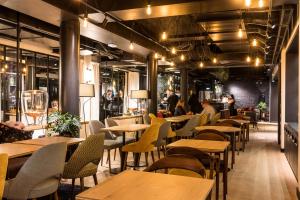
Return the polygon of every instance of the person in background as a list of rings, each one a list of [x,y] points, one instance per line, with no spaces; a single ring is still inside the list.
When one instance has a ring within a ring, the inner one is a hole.
[[[199,103],[197,95],[194,93],[192,93],[188,101],[188,105],[190,106],[190,110],[193,114],[200,113],[200,103]]]
[[[176,106],[179,99],[177,95],[172,91],[170,91],[170,95],[167,100],[169,111],[170,111],[172,115],[174,115],[175,109]]]
[[[202,110],[201,114],[205,114],[208,115],[208,119],[211,120],[216,113],[215,109],[210,103],[208,100],[204,100],[202,103],[203,110]]]
[[[186,113],[185,109],[184,108],[184,101],[183,100],[179,100],[177,104],[175,109],[174,116],[179,116],[187,114]]]
[[[228,98],[228,108],[230,112],[230,116],[236,116],[237,114],[237,112],[235,108],[234,109],[235,103],[235,99],[233,94],[231,94]]]

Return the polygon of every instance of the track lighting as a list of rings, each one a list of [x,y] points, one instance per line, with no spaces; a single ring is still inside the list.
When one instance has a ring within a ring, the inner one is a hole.
[[[163,32],[161,36],[162,41],[163,40],[166,40],[167,38],[167,33],[165,32]]]
[[[134,48],[133,42],[130,42],[129,49],[131,50],[135,49]]]
[[[183,61],[185,60],[185,56],[182,54],[180,58],[182,62]]]
[[[152,13],[151,5],[149,4],[148,3],[146,10],[147,15],[151,15]]]
[[[173,54],[176,54],[176,50],[174,46],[171,50],[172,55]]]

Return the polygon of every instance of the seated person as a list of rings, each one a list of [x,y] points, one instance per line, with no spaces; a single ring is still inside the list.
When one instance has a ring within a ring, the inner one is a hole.
[[[186,113],[185,109],[184,108],[184,101],[183,100],[179,100],[175,108],[174,116],[179,116],[187,114]]]
[[[215,109],[210,103],[208,100],[204,100],[202,103],[203,110],[202,110],[201,114],[206,114],[208,116],[209,120],[210,122],[211,120],[214,116],[216,113]]]

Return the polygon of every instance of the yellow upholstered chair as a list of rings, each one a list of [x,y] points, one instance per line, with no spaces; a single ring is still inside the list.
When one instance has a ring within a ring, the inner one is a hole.
[[[145,153],[146,163],[147,165],[148,161],[148,153],[150,152],[152,157],[153,163],[154,161],[154,153],[153,153],[155,146],[156,140],[157,142],[159,132],[160,124],[156,124],[152,125],[147,129],[145,131],[137,142],[131,143],[126,145],[122,147],[122,151],[125,152],[124,167],[126,170],[128,152],[133,152],[131,153],[138,154]]]
[[[221,117],[221,113],[216,113],[211,119],[211,123],[214,124],[218,122],[218,121]]]
[[[203,126],[207,124],[208,120],[208,115],[206,114],[201,114],[200,117],[199,126]]]
[[[8,161],[8,155],[6,154],[0,154],[0,164],[1,162],[0,169],[0,199],[2,199],[4,188],[6,176]]]
[[[161,124],[160,125],[166,122],[168,122],[163,118],[154,118],[152,119],[151,120],[151,125],[157,124]],[[171,126],[170,129],[168,131],[167,137],[170,138],[172,138],[176,136],[176,133],[172,130]]]
[[[158,118],[152,113],[149,113],[149,116],[152,122],[152,119]]]

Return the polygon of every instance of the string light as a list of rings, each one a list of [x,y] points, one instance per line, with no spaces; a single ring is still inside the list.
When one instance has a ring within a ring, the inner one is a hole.
[[[147,15],[151,15],[152,13],[151,5],[149,4],[148,3],[146,10]]]
[[[155,59],[158,59],[158,53],[155,53],[154,56]]]
[[[163,32],[161,36],[162,41],[163,40],[166,40],[167,38],[167,33],[165,32]]]
[[[258,4],[261,9],[264,5],[264,4],[263,0],[259,0]]]
[[[217,63],[217,59],[215,58],[213,58],[213,63],[216,64]]]
[[[165,57],[163,55],[161,59],[164,63],[165,60]]]
[[[255,39],[254,38],[252,44],[254,47],[257,46],[257,40]]]
[[[176,54],[176,50],[174,46],[171,50],[172,55],[173,54]]]
[[[83,23],[83,27],[85,27],[86,28],[88,24],[88,14],[85,14],[84,16]]]
[[[202,68],[204,67],[204,63],[202,62],[200,62],[200,66],[199,64],[200,68]]]
[[[250,7],[251,3],[251,0],[245,0],[245,3],[246,7]]]
[[[183,61],[185,60],[185,56],[182,54],[180,58],[182,62]]]
[[[132,50],[134,49],[134,46],[132,42],[130,42],[129,49]]]
[[[26,67],[24,67],[23,70],[24,73],[28,72],[27,71]]]
[[[242,30],[243,29],[239,28],[238,33],[238,37],[241,38],[242,38],[243,34]]]
[[[2,67],[1,72],[5,72],[5,68],[3,68]]]
[[[169,64],[172,66],[174,66],[175,65],[173,61]]]
[[[4,67],[6,69],[8,69],[8,64],[5,64]]]
[[[260,62],[260,59],[257,57],[255,60],[255,66],[259,66]]]
[[[248,62],[251,62],[251,60],[250,56],[247,56],[246,61],[246,62],[250,63]]]

